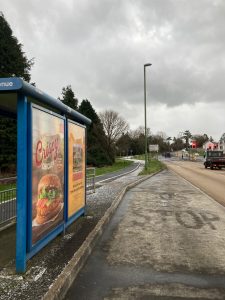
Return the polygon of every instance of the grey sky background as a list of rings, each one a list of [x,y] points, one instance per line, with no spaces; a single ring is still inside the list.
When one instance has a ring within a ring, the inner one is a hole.
[[[153,133],[163,131],[169,136],[177,136],[181,131],[190,130],[192,134],[209,134],[217,141],[225,130],[225,0],[95,0],[70,0],[64,1],[60,0],[38,1],[13,0],[9,1],[0,0],[0,9],[9,23],[16,37],[24,45],[23,49],[29,58],[35,57],[35,64],[32,70],[32,81],[36,82],[37,87],[55,97],[60,97],[62,87],[70,84],[79,100],[86,98],[90,100],[97,112],[107,109],[117,110],[128,122],[132,130],[144,124],[143,88],[143,64],[149,62],[153,65],[147,69],[147,101],[148,105],[147,122]]]

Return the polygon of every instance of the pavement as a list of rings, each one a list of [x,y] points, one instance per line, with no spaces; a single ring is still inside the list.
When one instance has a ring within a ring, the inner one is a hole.
[[[35,256],[27,262],[27,272],[22,275],[15,275],[15,227],[8,228],[6,232],[1,232],[0,257],[0,300],[11,299],[51,299],[60,297],[60,292],[57,290],[58,286],[64,291],[69,281],[74,279],[71,275],[72,271],[76,273],[81,268],[101,233],[128,188],[145,179],[145,177],[137,175],[143,168],[141,165],[137,170],[111,182],[105,183],[95,191],[97,192],[87,196],[86,216],[80,218],[67,229],[65,235],[60,235],[44,248]],[[66,276],[65,273],[68,268],[70,269],[69,280]]]
[[[224,253],[225,245],[225,208],[185,180],[169,170],[165,170],[134,187],[127,192],[84,267],[79,274],[66,295],[63,299],[102,299],[106,300],[133,299],[210,299],[225,299],[225,257]]]
[[[60,235],[28,262],[28,269],[25,275],[15,275],[14,260],[7,263],[0,272],[0,300],[11,299],[103,299],[107,300],[126,299],[203,299],[225,299],[225,258],[224,254],[225,244],[225,209],[211,198],[171,171],[167,170],[150,177],[138,176],[140,169],[134,172],[108,183],[97,189],[95,194],[88,195],[86,216],[77,220],[73,225],[68,228],[65,235]]]

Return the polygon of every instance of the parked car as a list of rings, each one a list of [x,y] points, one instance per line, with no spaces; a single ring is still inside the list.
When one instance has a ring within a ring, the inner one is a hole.
[[[165,158],[170,158],[171,156],[170,152],[165,152],[164,154]]]

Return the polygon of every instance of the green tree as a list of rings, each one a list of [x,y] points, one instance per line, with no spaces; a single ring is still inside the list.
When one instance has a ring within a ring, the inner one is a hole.
[[[223,133],[220,139],[220,143],[225,143],[225,133]]]
[[[183,137],[185,140],[186,149],[189,148],[189,140],[192,136],[192,135],[189,130],[187,130],[183,132]]]
[[[210,142],[213,142],[214,140],[212,136],[210,136],[209,139]]]
[[[170,151],[170,142],[169,144],[170,139],[170,137],[168,141],[166,135],[164,132],[160,132],[156,134],[151,136],[150,137],[149,143],[152,144],[158,144],[159,146],[159,152],[162,153],[169,151]]]
[[[130,131],[130,136],[131,140],[130,143],[130,147],[132,151],[133,155],[143,154],[145,151],[145,129],[143,126],[139,126],[137,129]],[[150,132],[149,128],[147,128],[147,136],[149,136]]]
[[[33,64],[33,59],[29,60],[28,59],[22,49],[23,45],[19,43],[17,39],[13,34],[11,29],[8,23],[5,19],[3,14],[0,11],[0,77],[20,77],[29,82],[31,78],[30,71]],[[15,171],[16,159],[16,121],[11,119],[7,118],[1,116],[0,121],[0,141],[1,145],[0,150],[0,171],[7,172]]]
[[[59,98],[59,100],[60,100],[66,105],[70,107],[75,110],[79,109],[78,108],[78,100],[79,99],[75,98],[75,95],[72,89],[71,85],[67,85],[69,86],[63,87],[62,92],[62,98]]]
[[[145,136],[142,134],[138,136],[131,136],[130,147],[131,151],[132,149],[132,154],[134,155],[143,154],[145,149]]]
[[[205,142],[207,142],[209,139],[207,135],[208,134],[205,134],[201,135],[193,135],[192,138],[194,140],[197,142],[197,148],[201,148]]]
[[[122,134],[118,140],[117,139],[116,145],[116,149],[117,155],[129,155],[132,151],[133,153],[133,149],[131,147],[131,139],[128,132],[126,134]]]
[[[177,137],[179,138],[174,137],[171,146],[174,151],[182,150],[185,146],[183,141],[182,138]]]
[[[92,120],[92,124],[87,126],[87,161],[88,165],[99,166],[107,165],[112,164],[113,160],[113,157],[112,157],[107,153],[106,148],[106,136],[103,129],[103,126],[97,114],[89,101],[87,99],[82,101],[79,107],[79,112],[81,113]]]
[[[0,120],[0,140],[1,144],[0,151],[0,173],[15,173],[16,171],[16,127],[16,120],[14,119],[2,118]]]
[[[171,145],[172,137],[167,137],[166,140],[168,146],[168,150],[171,151]]]
[[[0,11],[0,69],[0,77],[13,77],[11,76],[21,77],[25,80],[29,82],[31,78],[30,71],[33,64],[33,59],[29,60],[28,59],[22,49],[22,44],[18,42],[17,38],[13,34],[11,29],[8,23],[5,19],[3,14]]]

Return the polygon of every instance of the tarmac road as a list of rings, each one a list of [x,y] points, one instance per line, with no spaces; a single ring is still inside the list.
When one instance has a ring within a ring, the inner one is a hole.
[[[203,163],[187,161],[180,161],[164,160],[163,162],[167,165],[169,169],[175,172],[199,188],[214,199],[224,206],[225,206],[225,169],[219,170],[215,170],[205,169]]]
[[[123,176],[129,173],[134,171],[139,167],[140,163],[140,161],[134,161],[134,163],[127,167],[123,169],[113,172],[101,175],[95,177],[95,181],[97,185],[104,183],[109,182],[115,179]]]

